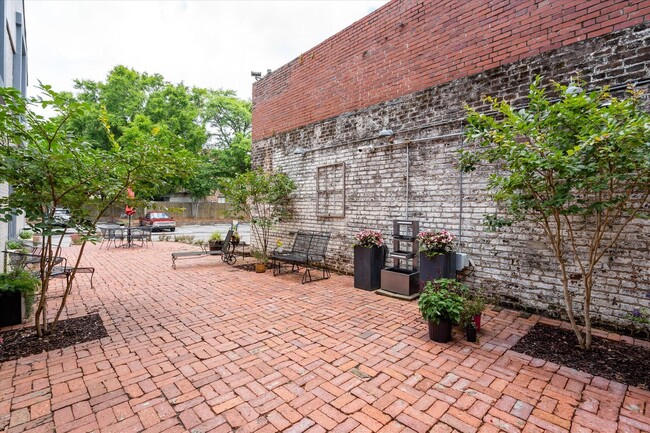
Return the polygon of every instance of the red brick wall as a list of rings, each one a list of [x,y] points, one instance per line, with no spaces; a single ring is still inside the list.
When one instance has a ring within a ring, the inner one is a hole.
[[[395,98],[580,41],[645,22],[650,20],[650,0],[613,1],[609,0],[394,0],[255,83],[253,87],[253,141],[347,112]]]

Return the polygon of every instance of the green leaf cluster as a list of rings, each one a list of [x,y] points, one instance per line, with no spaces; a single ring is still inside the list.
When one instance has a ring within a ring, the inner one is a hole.
[[[447,320],[455,324],[459,323],[463,309],[464,299],[458,294],[445,289],[440,289],[433,286],[431,282],[427,282],[423,290],[420,294],[418,301],[418,306],[422,316],[426,320],[431,320],[434,324],[439,324],[441,320]]]

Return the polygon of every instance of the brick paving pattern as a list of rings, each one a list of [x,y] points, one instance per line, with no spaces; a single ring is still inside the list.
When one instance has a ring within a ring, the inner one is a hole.
[[[94,290],[80,274],[79,287],[70,300],[66,315],[74,317],[97,311],[103,320],[110,337],[1,364],[0,369],[0,427],[5,432],[246,432],[433,432],[437,433],[650,432],[650,392],[508,351],[540,317],[521,318],[510,310],[485,312],[478,344],[464,342],[457,332],[451,345],[430,342],[415,303],[407,303],[352,288],[352,278],[335,275],[329,280],[303,285],[297,276],[250,273],[232,268],[213,257],[178,262],[178,271],[171,270],[170,252],[190,247],[172,243],[157,243],[149,249],[101,250],[91,245],[84,262],[96,267]]]

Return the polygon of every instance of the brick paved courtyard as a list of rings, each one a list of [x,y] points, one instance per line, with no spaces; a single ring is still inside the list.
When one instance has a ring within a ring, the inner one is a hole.
[[[514,353],[508,349],[540,318],[535,316],[525,319],[508,310],[485,312],[479,344],[465,343],[457,332],[451,345],[430,342],[415,303],[407,303],[354,289],[351,277],[334,275],[330,280],[301,285],[297,276],[276,277],[233,269],[214,257],[178,262],[178,271],[171,270],[170,252],[191,247],[172,243],[157,243],[149,249],[103,250],[90,245],[84,262],[96,267],[95,288],[90,290],[86,275],[78,276],[80,288],[69,301],[68,318],[99,312],[110,337],[60,350],[0,364],[0,427],[6,432],[263,432],[545,432],[650,432],[650,392]]]

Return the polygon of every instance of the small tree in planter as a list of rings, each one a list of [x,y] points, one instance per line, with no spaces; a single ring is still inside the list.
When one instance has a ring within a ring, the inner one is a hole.
[[[222,182],[221,191],[231,205],[230,213],[234,216],[242,215],[251,223],[251,231],[258,251],[259,261],[265,263],[268,259],[269,241],[272,227],[282,219],[289,218],[292,214],[290,196],[295,189],[295,184],[286,174],[279,172],[267,172],[259,169],[241,174],[233,179],[226,179]]]
[[[453,278],[456,274],[454,252],[456,236],[446,230],[434,231],[430,230],[421,232],[416,236],[419,242],[420,264],[420,277],[421,281],[428,281],[443,278]]]
[[[431,282],[427,282],[418,299],[418,306],[423,318],[427,321],[430,339],[439,342],[447,342],[451,340],[452,325],[459,323],[464,301],[461,296],[445,289],[437,289]]]
[[[367,229],[360,232],[355,235],[354,250],[354,287],[366,290],[373,290],[380,288],[381,269],[384,268],[385,257],[385,250],[384,237],[381,231]]]
[[[607,88],[588,93],[576,85],[553,85],[559,100],[550,100],[541,84],[541,78],[537,78],[530,86],[528,108],[517,109],[505,101],[487,98],[497,116],[482,114],[469,108],[467,138],[478,142],[479,148],[465,149],[461,155],[462,170],[470,171],[482,162],[498,167],[498,171],[490,177],[489,188],[493,197],[507,217],[492,221],[502,227],[513,221],[529,220],[541,227],[559,266],[566,313],[582,349],[591,349],[591,299],[596,267],[606,253],[614,247],[628,225],[636,219],[648,217],[650,190],[650,114],[643,110],[641,92],[630,89],[626,100],[612,97]],[[579,330],[574,305],[574,294],[569,282],[577,277],[582,286],[582,317],[585,323],[584,334]]]

